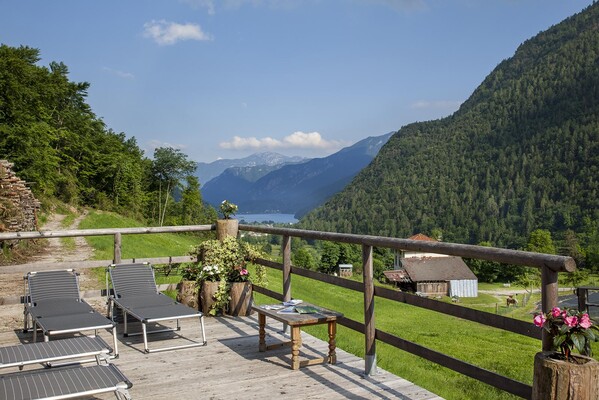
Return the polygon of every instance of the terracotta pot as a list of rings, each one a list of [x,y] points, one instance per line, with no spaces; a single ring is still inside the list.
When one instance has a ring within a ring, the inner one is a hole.
[[[236,238],[238,234],[238,225],[239,221],[235,219],[226,219],[222,220],[217,220],[216,227],[217,239],[222,241],[226,236],[232,236]]]
[[[197,285],[197,281],[182,281],[177,284],[177,295],[176,300],[181,303],[198,310],[199,304],[198,292],[196,289]]]
[[[572,355],[578,362],[568,362],[557,357],[560,353],[549,351],[536,353],[534,361],[534,368],[532,400],[594,400],[599,399],[599,362],[592,358],[579,355]]]
[[[199,306],[204,314],[205,316],[209,316],[209,313],[213,307],[214,303],[215,303],[214,296],[218,289],[220,282],[212,282],[206,281],[201,284],[199,292]],[[218,310],[217,313],[218,314],[220,310]]]
[[[251,306],[253,303],[253,295],[252,284],[249,282],[235,282],[231,283],[229,309],[228,313],[233,316],[249,316],[251,313]]]

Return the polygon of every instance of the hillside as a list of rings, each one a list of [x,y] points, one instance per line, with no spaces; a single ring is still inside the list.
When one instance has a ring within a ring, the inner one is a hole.
[[[533,229],[542,228],[559,233],[569,229],[581,234],[596,234],[599,213],[599,4],[595,3],[587,9],[523,43],[510,59],[502,61],[454,115],[439,120],[412,124],[401,128],[381,150],[376,158],[340,193],[301,221],[301,227],[334,231],[407,237],[415,233],[441,229],[445,241],[472,243],[487,241],[499,246],[520,247]]]
[[[323,203],[327,199],[342,189],[363,167],[367,166],[392,134],[366,138],[327,157],[314,159],[301,163],[286,165],[276,169],[253,181],[247,171],[236,168],[229,169],[206,184],[202,189],[204,200],[211,204],[218,205],[224,198],[235,202],[243,212],[277,212],[294,214],[300,216]]]

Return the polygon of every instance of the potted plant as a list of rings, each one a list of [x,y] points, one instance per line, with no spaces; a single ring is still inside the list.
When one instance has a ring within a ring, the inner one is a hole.
[[[599,340],[599,328],[587,313],[573,309],[556,307],[547,313],[536,313],[533,320],[535,325],[545,330],[552,338],[553,350],[541,352],[535,355],[532,399],[599,399],[599,362],[592,358],[591,342]],[[573,354],[572,349],[577,349],[580,355]]]
[[[219,281],[218,288],[209,293],[206,289],[205,301],[200,297],[203,311],[210,302],[208,314],[215,315],[222,310],[232,315],[249,315],[252,301],[252,280],[246,267],[247,263],[263,255],[256,247],[241,241],[232,236],[227,236],[222,240],[208,240],[201,243],[194,252],[200,255],[203,265],[218,269],[200,273],[199,280],[201,285],[200,294],[205,292],[203,286],[214,286],[206,283],[215,280],[212,276],[218,276]],[[257,266],[257,280],[263,282],[264,266]]]
[[[204,265],[200,270],[197,279],[199,287],[199,303],[203,313],[207,315],[216,315],[222,311],[228,299],[228,296],[226,292],[227,282],[225,278],[225,274],[223,269],[217,265]]]
[[[219,208],[222,215],[224,219],[217,220],[216,227],[217,238],[220,240],[224,239],[226,236],[230,236],[237,237],[238,229],[238,220],[230,218],[235,215],[238,209],[238,206],[226,200],[223,200]]]
[[[176,300],[181,303],[196,309],[199,307],[198,300],[198,278],[201,268],[198,264],[186,263],[182,265],[181,274],[181,280],[177,285],[177,295]]]

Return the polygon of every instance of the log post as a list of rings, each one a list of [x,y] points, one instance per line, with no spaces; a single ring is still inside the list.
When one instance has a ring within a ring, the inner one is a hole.
[[[291,292],[291,237],[285,234],[282,238],[281,250],[283,261],[283,301],[290,301],[292,297]],[[285,322],[283,325],[283,330],[287,335],[289,332],[289,327]]]
[[[235,219],[226,219],[222,220],[217,220],[216,226],[216,230],[217,238],[220,241],[224,240],[225,237],[230,236],[237,238],[238,234],[239,226],[239,221]]]
[[[376,355],[376,342],[375,338],[376,332],[374,308],[375,304],[374,299],[373,256],[373,246],[363,245],[362,250],[363,275],[364,295],[365,341],[365,375],[371,376],[377,373]]]
[[[543,267],[541,270],[541,296],[542,312],[547,313],[549,312],[558,305],[558,273],[547,267]],[[553,349],[553,338],[547,331],[543,329],[542,334],[542,347],[543,351],[548,351]]]
[[[121,233],[118,232],[114,234],[114,255],[113,264],[117,264],[121,263],[122,259],[122,242]]]
[[[578,362],[569,362],[551,357],[560,353],[548,351],[536,353],[534,361],[534,370],[532,400],[594,400],[599,399],[599,362],[589,357],[572,355]]]

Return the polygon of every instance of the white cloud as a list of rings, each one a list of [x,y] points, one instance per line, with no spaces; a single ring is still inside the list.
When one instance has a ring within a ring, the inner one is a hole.
[[[181,24],[173,22],[169,22],[164,20],[156,21],[154,20],[144,24],[144,36],[152,39],[160,45],[172,45],[179,41],[186,40],[208,41],[213,39],[209,34],[204,33],[199,25],[189,23],[185,24]]]
[[[250,137],[245,138],[238,136],[233,137],[232,141],[222,142],[218,145],[224,149],[234,150],[259,149],[266,149],[270,150],[279,149],[311,149],[328,150],[342,148],[346,144],[340,141],[331,141],[323,139],[320,133],[316,132],[307,133],[299,131],[285,137],[281,140],[269,137],[262,138]]]
[[[119,77],[127,79],[133,79],[136,77],[131,73],[130,73],[106,67],[101,68],[106,72]]]

